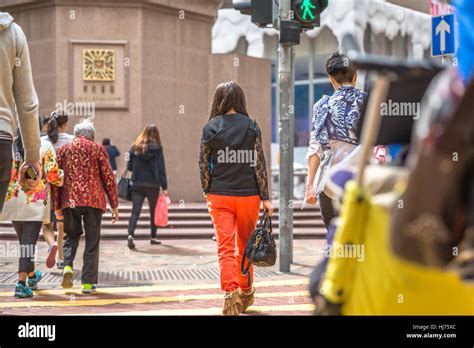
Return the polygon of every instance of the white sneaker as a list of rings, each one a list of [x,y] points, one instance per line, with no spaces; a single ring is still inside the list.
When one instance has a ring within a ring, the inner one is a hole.
[[[128,248],[131,249],[135,249],[135,245],[133,237],[130,234],[128,237]]]
[[[58,247],[57,242],[54,242],[53,245],[51,245],[48,251],[48,256],[46,260],[46,264],[47,268],[51,268],[54,266],[56,258],[57,250],[58,252]]]

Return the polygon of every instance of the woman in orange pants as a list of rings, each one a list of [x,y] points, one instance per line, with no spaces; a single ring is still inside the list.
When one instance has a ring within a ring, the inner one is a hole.
[[[243,90],[237,83],[230,81],[219,85],[215,91],[210,117],[203,129],[199,164],[202,188],[207,201],[209,211],[216,233],[222,290],[226,292],[223,315],[239,315],[252,305],[254,300],[253,269],[250,267],[250,280],[240,273],[240,265],[245,248],[250,237],[256,227],[261,203],[271,217],[273,210],[268,193],[268,182],[260,129],[257,123],[248,116]]]

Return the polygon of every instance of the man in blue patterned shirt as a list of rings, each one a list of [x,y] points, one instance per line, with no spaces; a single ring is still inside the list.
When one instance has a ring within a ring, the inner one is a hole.
[[[340,162],[353,152],[359,143],[356,131],[360,118],[360,109],[367,97],[367,93],[355,88],[357,73],[345,55],[335,51],[327,60],[326,69],[331,83],[335,91],[332,96],[324,96],[313,106],[313,114],[312,129],[310,137],[310,143],[307,156],[308,164],[308,179],[306,191],[306,204],[316,204],[316,186],[325,185],[325,182],[315,182],[316,174],[321,163],[325,158],[329,160],[331,165]],[[334,215],[332,204],[332,194],[325,188],[319,195],[319,201],[324,222],[327,228]],[[318,181],[320,180],[323,175],[319,175]]]

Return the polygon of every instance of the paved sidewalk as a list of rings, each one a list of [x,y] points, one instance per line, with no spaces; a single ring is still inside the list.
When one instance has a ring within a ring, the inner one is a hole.
[[[12,297],[12,286],[15,282],[17,265],[17,259],[0,259],[0,311],[4,314],[27,315],[115,314],[120,315],[218,315],[221,311],[223,300],[219,284],[219,275],[215,241],[209,240],[190,241],[182,240],[167,240],[161,246],[150,245],[148,241],[137,241],[137,251],[129,251],[124,241],[102,241],[101,248],[99,290],[96,294],[84,295],[80,293],[80,271],[76,272],[74,289],[64,290],[59,287],[61,272],[56,269],[47,269],[44,264],[47,248],[45,242],[40,242],[38,253],[38,268],[46,275],[33,299],[17,300]],[[294,262],[290,275],[278,272],[278,265],[270,268],[256,268],[256,284],[258,294],[249,314],[258,315],[304,315],[311,314],[313,306],[307,292],[308,275],[322,255],[325,240],[294,240]],[[82,249],[82,242],[74,269],[80,270],[82,263]]]

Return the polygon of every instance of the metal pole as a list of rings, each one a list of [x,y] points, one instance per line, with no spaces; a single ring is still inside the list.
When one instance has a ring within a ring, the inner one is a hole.
[[[379,74],[373,87],[373,91],[369,98],[367,109],[368,121],[367,117],[362,130],[361,141],[362,146],[361,148],[357,173],[356,178],[358,185],[362,187],[364,184],[364,178],[366,163],[375,144],[376,138],[380,128],[381,117],[380,116],[380,104],[386,100],[390,85],[390,79],[388,75],[384,74]]]
[[[279,131],[280,135],[279,140],[280,157],[279,172],[279,219],[280,267],[280,272],[290,272],[291,256],[292,222],[292,217],[290,213],[291,187],[290,179],[292,181],[293,166],[290,155],[290,151],[293,151],[290,141],[291,121],[294,111],[292,93],[293,78],[292,71],[292,47],[288,45],[279,44]],[[291,8],[291,0],[280,0],[279,16],[280,20],[289,19]]]
[[[276,82],[275,101],[276,105],[275,103],[276,117],[278,123],[279,121],[279,115],[280,109],[279,111],[280,99],[280,92],[279,94],[280,88],[280,83],[279,78],[276,78]],[[277,53],[276,70],[276,75],[280,74],[279,73],[279,56]],[[277,143],[281,143],[280,142],[279,125],[277,125],[277,129],[276,140]],[[278,162],[279,164],[279,159]]]
[[[308,67],[308,103],[309,109],[308,107],[309,112],[308,122],[309,128],[307,129],[312,130],[312,112],[315,101],[314,100],[314,74],[315,52],[315,39],[308,37],[309,43]]]
[[[290,170],[290,174],[289,187],[291,204],[289,204],[289,218],[291,229],[289,236],[290,240],[290,263],[293,263],[293,236],[294,238],[293,229],[293,217],[294,183],[294,170],[293,166],[294,162],[294,154],[295,126],[294,110],[295,100],[295,58],[296,50],[294,46],[291,46],[291,104],[293,107],[293,112],[290,112],[290,120],[289,153]]]
[[[312,116],[313,112],[312,112],[314,104],[314,75],[315,53],[315,39],[307,36],[309,43],[308,50],[309,48],[308,61],[308,130],[311,131],[312,129]],[[304,180],[302,185],[306,184],[306,180]],[[308,138],[309,140],[309,133]]]

